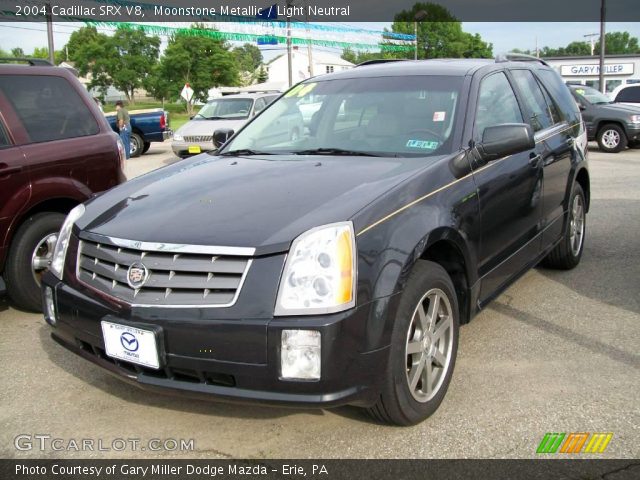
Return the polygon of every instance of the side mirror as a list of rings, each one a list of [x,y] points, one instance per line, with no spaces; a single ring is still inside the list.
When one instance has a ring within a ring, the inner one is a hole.
[[[578,103],[578,107],[580,111],[582,111],[586,110],[586,106],[580,103],[579,105]]]
[[[195,115],[192,115],[188,117],[190,118],[188,119],[193,120],[195,117]]]
[[[218,129],[214,131],[213,136],[213,143],[215,148],[217,149],[221,148],[234,133],[234,129],[225,128],[221,128],[223,129]]]
[[[513,154],[533,149],[535,145],[534,135],[530,125],[522,123],[515,123],[511,124],[503,124],[492,126],[485,128],[482,138],[482,142],[476,145],[476,150],[481,160],[485,163]]]

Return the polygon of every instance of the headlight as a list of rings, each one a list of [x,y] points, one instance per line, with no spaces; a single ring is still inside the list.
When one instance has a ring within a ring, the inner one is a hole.
[[[631,123],[640,123],[640,115],[631,115]]]
[[[279,288],[275,310],[275,315],[299,315],[332,313],[345,310],[355,305],[356,260],[355,237],[352,222],[341,222],[311,229],[298,237],[293,243],[285,264]]]
[[[184,136],[178,133],[174,133],[173,138],[174,141],[179,142],[183,142],[184,140]]]
[[[49,269],[58,279],[62,280],[65,259],[73,225],[84,213],[86,208],[81,204],[71,210],[64,222],[62,226],[54,249],[52,261]]]

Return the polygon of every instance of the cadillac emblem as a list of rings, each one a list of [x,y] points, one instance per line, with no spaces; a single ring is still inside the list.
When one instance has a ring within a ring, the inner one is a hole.
[[[127,282],[130,287],[136,290],[140,288],[144,285],[147,280],[149,276],[149,272],[146,266],[140,262],[134,262],[129,268],[127,272]]]

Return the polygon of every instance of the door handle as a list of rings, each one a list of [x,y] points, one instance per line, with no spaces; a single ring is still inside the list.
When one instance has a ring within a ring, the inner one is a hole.
[[[528,162],[531,167],[536,168],[538,165],[539,160],[541,159],[541,155],[537,154],[531,154],[529,159]]]
[[[0,164],[0,176],[5,176],[22,171],[23,167],[19,166],[10,167],[6,164]]]
[[[569,147],[573,147],[575,142],[575,141],[573,137],[570,137],[566,139],[566,143]]]

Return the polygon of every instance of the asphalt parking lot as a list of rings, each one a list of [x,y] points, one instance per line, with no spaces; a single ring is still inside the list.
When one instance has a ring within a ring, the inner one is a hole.
[[[0,458],[99,458],[122,457],[271,458],[535,458],[535,450],[546,432],[614,432],[603,458],[640,458],[640,150],[628,150],[619,154],[606,154],[590,149],[592,204],[587,220],[587,237],[582,263],[574,271],[562,272],[538,268],[528,273],[462,330],[457,364],[449,391],[439,411],[424,423],[408,429],[375,424],[360,410],[348,407],[331,410],[298,410],[206,402],[148,394],[120,381],[54,343],[41,316],[23,312],[0,300],[0,360],[4,371],[0,377]],[[101,439],[110,446],[113,439],[195,439],[193,452],[108,451],[16,451],[13,440],[20,434],[45,434],[64,439]],[[176,161],[168,144],[154,144],[147,155],[127,162],[128,178]]]

